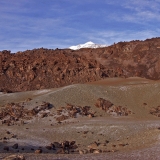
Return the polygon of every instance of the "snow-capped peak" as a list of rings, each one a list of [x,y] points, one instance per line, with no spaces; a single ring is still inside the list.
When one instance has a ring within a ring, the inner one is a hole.
[[[76,46],[74,46],[68,47],[73,50],[77,50],[83,48],[98,48],[107,47],[107,45],[102,45],[96,44],[90,41],[83,44],[80,44]]]
[[[84,43],[87,45],[93,45],[94,43],[90,41],[88,42]]]

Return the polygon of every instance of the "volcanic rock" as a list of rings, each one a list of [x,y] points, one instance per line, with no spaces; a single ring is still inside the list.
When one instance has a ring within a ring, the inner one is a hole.
[[[51,145],[47,146],[46,148],[48,149],[49,146],[49,150],[50,148],[50,146],[52,146],[51,149],[52,148],[57,151],[55,152],[58,154],[69,154],[71,152],[76,152],[75,148],[76,149],[79,147],[77,146],[75,141],[64,141],[62,142],[55,142],[51,143]]]
[[[8,92],[12,91],[13,92],[20,91],[35,90],[45,88],[50,88],[59,87],[67,85],[74,83],[79,83],[102,79],[102,74],[105,75],[105,71],[101,71],[100,75],[96,70],[96,68],[102,68],[102,65],[95,60],[87,60],[85,56],[80,55],[73,53],[71,49],[65,50],[51,50],[40,48],[42,49],[35,49],[31,51],[27,51],[19,53],[14,54],[10,54],[10,52],[4,51],[0,52],[1,60],[0,67],[1,71],[0,82],[1,80],[0,87],[0,92]]]
[[[34,117],[32,116],[40,115],[41,118],[46,117],[48,116],[50,112],[48,112],[48,111],[50,104],[45,102],[41,105],[36,107],[31,110],[26,109],[25,110],[23,106],[17,103],[18,104],[12,103],[7,104],[1,109],[0,110],[0,120],[2,120],[2,124],[13,125],[14,125],[14,122],[16,122],[20,120],[22,125],[23,123],[24,125],[24,121],[21,119],[27,119],[25,120],[31,119]]]
[[[77,50],[76,51],[69,49],[44,49],[44,48],[29,50],[22,52],[18,52],[12,55],[11,52],[6,50],[0,52],[0,92],[15,92],[20,91],[35,90],[45,88],[52,88],[64,86],[71,84],[89,82],[102,79],[108,77],[134,77],[136,76],[156,80],[160,79],[160,62],[159,58],[160,52],[160,38],[154,38],[143,41],[138,40],[129,42],[120,42],[104,48],[100,48],[94,49],[90,48]]]
[[[42,149],[39,149],[35,150],[35,153],[38,154],[42,153]]]
[[[18,149],[18,143],[17,143],[13,145],[12,148],[14,149]]]
[[[128,116],[128,115],[133,113],[125,107],[120,106],[116,106],[109,101],[102,98],[101,98],[97,99],[97,100],[95,104],[95,106],[101,109],[102,110],[103,110],[111,115],[118,116]]]
[[[9,151],[9,147],[8,146],[4,146],[3,150]]]
[[[51,150],[52,148],[52,146],[50,145],[45,147],[47,148],[45,149]]]
[[[96,99],[98,100],[96,101],[95,106],[102,109],[103,110],[107,111],[113,104],[109,101],[102,98],[98,98],[100,99]]]
[[[53,144],[55,148],[61,148],[63,146],[58,142],[54,142],[51,144]]]
[[[158,107],[154,107],[150,109],[150,114],[154,115],[158,117],[160,117],[160,106],[156,106]]]

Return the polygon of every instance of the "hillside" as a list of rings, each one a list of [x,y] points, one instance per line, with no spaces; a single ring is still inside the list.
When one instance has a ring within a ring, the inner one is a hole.
[[[83,160],[85,159],[100,160],[106,159],[127,160],[143,159],[148,160],[159,160],[160,146],[160,125],[159,121],[160,115],[160,94],[159,89],[160,85],[160,81],[157,81],[134,77],[135,78],[110,78],[90,83],[70,85],[61,88],[45,89],[33,91],[10,93],[0,93],[0,157],[4,157],[12,155],[23,155],[25,159],[38,160],[50,159]],[[63,147],[63,143],[66,143],[65,148]],[[67,146],[67,142],[69,142],[69,147]]]
[[[89,82],[102,79],[109,77],[139,77],[157,80],[160,79],[160,38],[153,38],[143,41],[119,42],[119,43],[103,48],[88,48],[76,50],[66,49],[44,49],[44,48],[29,50],[22,52],[18,52],[14,54],[11,54],[10,51],[4,51],[0,52],[0,91],[11,92],[33,90],[58,87],[65,86],[70,84],[81,83]]]

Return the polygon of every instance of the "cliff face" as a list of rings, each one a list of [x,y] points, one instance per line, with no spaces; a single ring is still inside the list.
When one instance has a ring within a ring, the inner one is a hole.
[[[157,80],[160,79],[160,38],[154,38],[144,41],[120,42],[111,46],[103,48],[91,49],[82,49],[74,51],[69,49],[58,49],[54,50],[44,49],[43,48],[39,49],[29,50],[22,52],[17,52],[16,54],[12,54],[8,51],[4,51],[0,52],[0,91],[12,91],[10,92],[33,90],[45,88],[50,88],[63,86],[76,83],[81,83],[98,80],[103,78],[110,77],[131,77],[135,76],[148,78]]]

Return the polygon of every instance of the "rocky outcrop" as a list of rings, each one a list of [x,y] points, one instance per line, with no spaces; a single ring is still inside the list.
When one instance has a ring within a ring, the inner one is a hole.
[[[11,53],[6,51],[0,53],[2,59],[0,65],[1,70],[0,81],[0,90],[4,92],[8,92],[13,91],[11,92],[21,91],[34,90],[46,88],[50,88],[64,86],[69,84],[86,82],[93,81],[106,77],[106,75],[102,65],[95,60],[89,60],[84,56],[77,55],[72,52],[72,50],[58,50],[38,49],[34,49],[36,50],[21,52],[23,53],[9,54]]]
[[[57,112],[55,116],[56,117],[56,121],[60,122],[70,118],[76,118],[82,116],[86,116],[90,118],[94,117],[95,112],[91,111],[90,108],[92,107],[88,106],[77,106],[70,104],[66,104],[66,106],[65,107],[61,107],[61,108],[57,110]]]
[[[120,42],[104,48],[100,48],[94,49],[90,48],[77,50],[76,51],[69,49],[57,49],[55,50],[42,48],[38,49],[29,50],[22,52],[17,52],[16,54],[12,54],[8,51],[4,50],[5,51],[0,52],[0,91],[7,92],[11,92],[33,90],[41,89],[46,88],[50,88],[59,87],[75,83],[81,83],[93,81],[102,79],[108,77],[135,77],[133,76],[143,77],[156,80],[160,79],[160,38],[154,38],[143,41]]]
[[[101,109],[102,110],[103,110],[107,113],[114,116],[128,116],[129,114],[133,114],[132,112],[125,107],[119,106],[117,106],[113,104],[109,101],[102,98],[101,98],[97,99],[97,100],[95,104],[96,107]]]
[[[3,124],[7,124],[8,126],[16,124],[14,123],[20,121],[21,121],[21,125],[22,124],[25,122],[22,120],[29,120],[36,116],[43,118],[48,116],[50,112],[49,110],[50,108],[50,104],[45,102],[39,106],[36,107],[30,110],[29,109],[25,109],[23,105],[13,103],[9,104],[7,104],[3,107],[2,108],[1,110],[0,108],[0,119],[2,123]]]

